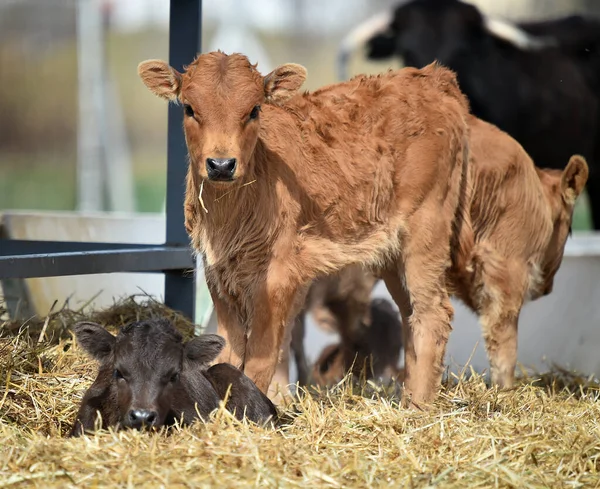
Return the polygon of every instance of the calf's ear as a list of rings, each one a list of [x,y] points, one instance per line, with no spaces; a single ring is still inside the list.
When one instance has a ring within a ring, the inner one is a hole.
[[[575,155],[571,157],[567,166],[563,172],[561,179],[561,190],[564,200],[568,203],[572,205],[584,189],[588,179],[589,169],[586,160],[581,156]]]
[[[155,95],[173,102],[177,102],[181,87],[181,74],[169,66],[166,62],[159,60],[146,60],[138,65],[138,74],[144,83]]]
[[[223,349],[225,345],[225,339],[218,335],[214,334],[204,334],[187,342],[185,346],[185,357],[191,361],[203,365],[208,365],[216,358]]]
[[[112,353],[115,342],[115,337],[99,324],[91,322],[83,321],[74,325],[73,330],[78,343],[86,352],[98,361],[102,362],[108,359]]]
[[[267,102],[277,105],[281,104],[285,102],[296,94],[306,79],[307,72],[305,68],[298,64],[294,64],[290,63],[279,66],[264,78],[264,85],[265,95]]]

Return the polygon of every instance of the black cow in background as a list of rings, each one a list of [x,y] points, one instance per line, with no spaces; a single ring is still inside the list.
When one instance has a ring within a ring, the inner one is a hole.
[[[514,137],[540,166],[561,169],[572,154],[583,154],[590,163],[590,175],[587,186],[594,229],[600,229],[600,67],[600,22],[576,16],[543,22],[513,24],[484,16],[475,6],[456,0],[413,0],[373,17],[357,27],[343,41],[339,55],[340,77],[347,78],[346,67],[350,53],[365,45],[368,59],[387,59],[397,55],[407,66],[422,67],[436,60],[456,72],[461,88],[469,99],[473,114],[497,126]]]
[[[519,22],[518,27],[535,36],[543,36],[552,42],[565,54],[575,60],[582,71],[589,85],[597,96],[600,95],[600,20],[584,17],[580,15],[573,15],[568,17],[536,22]]]

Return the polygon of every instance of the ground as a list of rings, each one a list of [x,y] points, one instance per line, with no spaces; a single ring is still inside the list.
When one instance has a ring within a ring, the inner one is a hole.
[[[517,388],[504,392],[488,388],[479,375],[448,379],[431,412],[416,412],[398,408],[395,389],[346,382],[329,391],[304,393],[281,408],[282,422],[278,429],[262,428],[239,422],[223,410],[217,411],[209,422],[166,433],[106,432],[77,439],[66,438],[81,396],[92,381],[96,366],[74,343],[68,329],[76,321],[88,316],[112,328],[143,316],[170,315],[185,334],[190,333],[192,325],[154,301],[140,306],[130,299],[105,312],[88,314],[63,309],[46,320],[34,318],[23,325],[0,321],[0,382],[5,385],[0,398],[0,487],[142,486],[147,487],[470,487],[600,487],[600,407],[598,386],[593,381],[563,372],[522,379]]]

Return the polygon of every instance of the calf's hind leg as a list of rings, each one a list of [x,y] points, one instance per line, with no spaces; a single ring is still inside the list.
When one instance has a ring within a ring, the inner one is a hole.
[[[404,339],[405,363],[405,374],[403,398],[403,406],[422,408],[434,400],[441,383],[445,350],[451,327],[453,309],[443,285],[443,278],[434,280],[430,283],[416,283],[409,292],[403,289],[401,276],[395,277],[388,272],[385,283],[401,312],[403,323],[402,331]],[[406,282],[410,282],[407,275]],[[413,267],[409,266],[407,272]]]
[[[406,235],[403,244],[403,259],[394,270],[388,270],[384,276],[387,286],[402,314],[405,355],[405,377],[403,397],[403,405],[420,408],[434,400],[441,384],[445,351],[450,332],[454,312],[446,289],[445,276],[450,257],[449,227],[441,215],[436,220],[416,219],[420,224],[419,228]]]

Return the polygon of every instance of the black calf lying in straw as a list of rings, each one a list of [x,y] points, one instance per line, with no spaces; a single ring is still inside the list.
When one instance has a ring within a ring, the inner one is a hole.
[[[167,319],[159,319],[133,323],[122,328],[116,337],[96,323],[80,322],[73,329],[78,342],[85,351],[100,362],[97,378],[84,396],[70,436],[78,436],[87,431],[94,431],[98,412],[101,416],[103,429],[110,427],[139,429],[143,427],[158,428],[180,422],[187,425],[199,417],[206,419],[230,390],[226,406],[239,419],[246,418],[257,423],[264,423],[277,417],[276,409],[269,399],[241,371],[229,364],[219,364],[209,367],[225,345],[225,340],[217,335],[209,334],[194,338],[184,344],[181,336]]]

